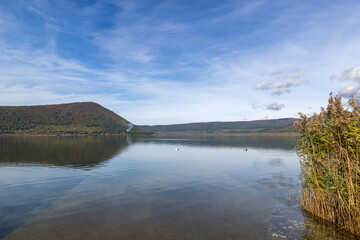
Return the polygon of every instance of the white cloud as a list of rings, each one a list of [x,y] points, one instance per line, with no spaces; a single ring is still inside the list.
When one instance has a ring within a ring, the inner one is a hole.
[[[344,70],[340,76],[339,79],[341,81],[351,81],[360,82],[360,67],[352,67],[354,68],[349,68]]]
[[[256,89],[260,89],[267,90],[276,89],[287,88],[297,86],[302,83],[306,81],[306,80],[301,79],[301,80],[286,79],[288,80],[280,81],[270,81],[266,80],[256,84]]]
[[[119,29],[114,31],[100,33],[96,34],[94,43],[103,49],[113,60],[121,62],[127,60],[125,59],[136,61],[143,63],[146,63],[152,60],[154,57],[150,52],[152,51],[143,44],[138,42],[134,37],[129,35],[125,30]]]
[[[17,46],[7,49],[6,43],[12,40],[7,33],[23,35],[23,28],[18,28],[18,21],[7,21],[16,15],[0,13],[0,26],[12,26],[0,29],[1,40],[0,51],[0,105],[18,105],[55,103],[77,101],[95,101],[111,109],[136,124],[155,124],[178,123],[193,121],[225,120],[237,120],[245,117],[250,120],[263,118],[265,109],[270,118],[294,116],[299,111],[306,112],[309,105],[316,109],[325,105],[329,92],[338,90],[342,95],[359,94],[358,85],[350,85],[358,82],[358,68],[353,68],[340,76],[345,81],[352,81],[342,87],[340,81],[329,81],[328,76],[335,71],[339,73],[350,66],[360,66],[360,32],[356,27],[360,22],[356,7],[349,8],[343,7],[341,12],[337,9],[340,5],[331,7],[336,11],[332,12],[326,6],[317,14],[309,14],[301,15],[301,9],[291,8],[288,14],[280,14],[258,28],[253,32],[245,32],[229,38],[207,36],[209,32],[214,36],[217,31],[240,19],[251,20],[252,14],[263,7],[269,6],[267,2],[249,9],[232,6],[220,9],[218,17],[200,17],[197,22],[184,21],[176,16],[169,18],[162,17],[168,8],[177,10],[177,6],[163,7],[142,16],[136,7],[142,3],[129,1],[121,9],[113,22],[114,26],[94,32],[90,21],[94,16],[85,11],[78,19],[84,19],[83,25],[65,29],[71,34],[75,33],[97,45],[105,62],[106,68],[90,67],[78,60],[62,57],[52,48],[23,49]],[[242,41],[257,46],[246,49],[240,46]],[[45,24],[60,24],[63,32],[62,17],[61,21],[50,20]],[[39,11],[55,18],[59,16],[46,11]],[[182,5],[172,0],[162,4]],[[77,9],[72,9],[69,15],[77,16]],[[277,101],[287,104],[272,103],[275,94]],[[176,50],[176,54],[172,55],[166,50]],[[307,82],[304,75],[312,81],[308,84],[302,84]],[[333,28],[327,28],[329,19]],[[261,98],[261,103],[251,106]],[[31,39],[24,37],[27,44]],[[263,44],[262,39],[266,40],[268,44]],[[293,21],[288,21],[294,15]]]
[[[290,90],[287,88],[276,88],[278,89],[274,89],[271,91],[271,95],[281,95],[285,93],[289,93],[290,95]]]
[[[266,104],[265,106],[267,110],[272,111],[278,111],[285,107],[285,105],[283,104],[276,103],[272,103],[270,104]]]
[[[303,71],[297,68],[293,70],[286,74],[285,77],[286,78],[290,79],[302,77],[303,75]]]
[[[360,84],[356,84],[352,85],[345,84],[339,89],[338,93],[340,96],[347,97],[347,98],[353,96],[357,98],[360,97]]]
[[[353,67],[343,70],[339,77],[333,74],[331,77],[332,80],[336,79],[340,81],[344,81],[348,83],[344,84],[339,88],[338,93],[341,96],[348,98],[352,96],[356,98],[360,98],[360,67]]]
[[[278,103],[262,104],[254,103],[252,106],[253,109],[256,110],[264,110],[275,111],[279,111],[286,106],[283,104]]]
[[[265,80],[256,84],[255,88],[258,89],[265,90],[269,90],[272,96],[273,95],[281,95],[285,93],[291,93],[289,88],[295,87],[305,82],[309,82],[303,76],[303,71],[297,68],[283,75],[282,78],[285,80]],[[276,71],[274,75],[274,72],[269,74],[272,76],[280,77],[282,76],[278,76],[283,72],[281,71]]]
[[[31,87],[41,86],[44,89],[50,89],[54,91],[60,92],[64,91],[73,92],[85,90],[95,81],[94,77],[97,78],[99,77],[96,71],[86,68],[77,62],[72,60],[67,60],[60,58],[55,55],[42,52],[36,52],[24,50],[22,51],[4,51],[6,56],[0,56],[0,60],[2,63],[0,67],[0,83],[9,87],[19,85]],[[5,97],[4,102],[8,100]]]

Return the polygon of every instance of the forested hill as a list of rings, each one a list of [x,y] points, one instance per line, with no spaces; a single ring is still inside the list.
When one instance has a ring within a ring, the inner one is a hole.
[[[145,133],[143,131],[133,125],[125,119],[98,104],[91,102],[78,102],[76,103],[49,105],[27,106],[0,106],[0,134],[119,134],[126,133],[129,129],[129,133]]]
[[[282,119],[259,120],[251,121],[246,121],[224,122],[211,122],[191,123],[183,124],[163,125],[159,125],[149,126],[150,125],[137,126],[140,128],[147,131],[160,132],[190,132],[213,133],[281,133],[294,132],[298,131],[293,127],[293,122],[298,119],[292,118],[284,118]]]

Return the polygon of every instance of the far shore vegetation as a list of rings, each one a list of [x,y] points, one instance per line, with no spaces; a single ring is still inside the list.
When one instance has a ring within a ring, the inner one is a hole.
[[[159,135],[211,135],[234,136],[293,136],[297,134],[297,130],[293,125],[295,118],[271,119],[248,121],[218,122],[207,122],[151,126],[145,125],[140,126],[134,125],[125,119],[113,112],[95,103],[89,102],[83,102],[79,103],[60,104],[52,105],[24,106],[0,106],[0,135],[35,135],[39,136],[94,135],[152,135],[155,133]]]
[[[327,108],[309,118],[305,115],[301,113],[301,121],[296,121],[294,125],[299,129],[300,135],[298,142],[297,152],[300,159],[301,169],[301,174],[300,179],[302,186],[302,190],[300,198],[302,208],[306,211],[320,218],[333,223],[341,229],[349,231],[357,236],[360,236],[360,103],[352,97],[347,103],[347,108],[342,103],[341,97],[330,95]]]
[[[120,135],[129,134],[149,134],[138,128],[122,117],[98,104],[91,102],[82,102],[76,103],[49,105],[27,106],[0,106],[0,134],[11,135],[101,135],[105,134],[107,135],[116,134]]]
[[[183,131],[173,132],[167,131],[169,132],[163,131],[165,132],[160,131],[162,132],[156,132],[157,137],[158,136],[170,136],[168,137],[175,136],[173,137],[180,136],[184,137],[201,136],[265,136],[274,136],[295,137],[299,136],[299,133],[295,132],[264,132],[244,133],[234,133],[214,132],[209,132],[189,131]]]
[[[234,121],[220,122],[222,121],[214,122],[200,122],[180,124],[162,125],[155,125],[151,126],[147,125],[139,125],[138,127],[146,131],[152,131],[158,133],[174,133],[213,134],[236,135],[243,135],[274,134],[281,134],[298,133],[297,129],[293,125],[294,121],[300,119],[292,118],[284,118],[280,119],[270,119],[247,121]]]

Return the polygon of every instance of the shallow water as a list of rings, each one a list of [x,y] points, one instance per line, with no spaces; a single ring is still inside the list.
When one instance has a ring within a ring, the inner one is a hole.
[[[349,237],[329,226],[321,224],[309,216],[304,215],[297,205],[299,163],[294,149],[295,139],[291,137],[201,137],[188,139],[180,138],[154,138],[136,139],[128,137],[100,136],[98,137],[0,137],[0,239],[183,239],[345,239]]]

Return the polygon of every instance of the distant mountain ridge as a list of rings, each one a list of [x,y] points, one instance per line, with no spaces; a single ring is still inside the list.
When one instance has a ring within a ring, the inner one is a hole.
[[[142,129],[147,131],[160,132],[186,132],[209,133],[223,133],[227,134],[242,133],[279,133],[298,132],[293,126],[293,122],[299,119],[293,118],[283,118],[281,119],[258,120],[250,121],[244,121],[222,122],[209,122],[189,123],[183,124],[161,125],[139,125],[138,127]]]
[[[123,134],[128,132],[133,133],[142,133],[144,132],[122,117],[96,103],[90,102],[76,102],[75,103],[48,105],[24,106],[0,106],[0,134]]]

